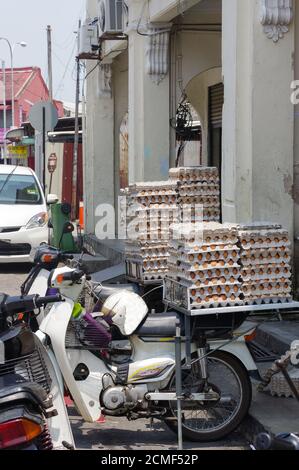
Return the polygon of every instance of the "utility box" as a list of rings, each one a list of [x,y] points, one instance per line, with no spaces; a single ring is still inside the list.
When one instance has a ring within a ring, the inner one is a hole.
[[[78,251],[72,234],[70,233],[63,234],[63,229],[66,222],[70,222],[71,207],[70,204],[64,203],[58,203],[51,206],[51,220],[53,228],[52,239],[52,245],[63,250],[63,251],[74,252]]]

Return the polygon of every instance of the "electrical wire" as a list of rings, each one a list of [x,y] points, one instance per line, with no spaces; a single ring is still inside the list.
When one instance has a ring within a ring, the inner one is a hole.
[[[66,64],[64,72],[62,77],[60,81],[58,86],[57,87],[55,92],[55,96],[57,95],[65,78],[69,68],[71,62],[71,58],[72,60],[76,45],[77,42],[75,38],[72,50],[68,60]]]

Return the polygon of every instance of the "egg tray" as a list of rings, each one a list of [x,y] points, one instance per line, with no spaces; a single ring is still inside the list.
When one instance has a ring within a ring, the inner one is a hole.
[[[167,258],[158,258],[160,259],[150,260],[143,260],[142,264],[144,271],[149,271],[153,270],[153,271],[161,269],[168,269],[168,267]]]
[[[169,205],[165,207],[161,207],[160,204],[157,208],[156,206],[142,207],[138,205],[135,206],[137,207],[132,207],[132,211],[135,214],[139,217],[152,217],[163,218],[171,216],[173,218],[178,218],[180,215],[180,208],[176,205]]]
[[[189,303],[189,307],[188,308],[188,304],[184,306],[186,306],[188,310],[203,309],[229,307],[240,306],[244,305],[244,301],[239,297],[232,296],[230,299],[224,300],[223,300],[219,298],[219,300],[215,300],[211,299],[210,301],[206,302],[199,302],[201,303],[194,301],[191,300]]]
[[[208,204],[212,207],[215,206],[220,209],[220,200],[217,202],[212,201],[208,194],[205,197],[201,194],[196,196],[188,195],[184,196],[177,199],[177,203],[181,206],[186,205],[203,205]]]
[[[162,281],[167,274],[168,269],[159,269],[148,271],[144,271],[142,264],[143,263],[126,260],[126,274],[127,278],[137,283],[154,283],[157,281]]]
[[[183,245],[175,240],[171,240],[169,244],[170,249],[173,249],[173,253],[178,253],[186,255],[194,255],[210,253],[223,253],[235,251],[238,253],[240,252],[239,246],[233,243],[229,244],[208,244],[204,243],[200,244],[192,243],[193,244],[186,243]]]
[[[231,284],[233,285],[240,282],[240,276],[238,275],[232,274],[228,276],[224,276],[218,277],[219,276],[211,277],[205,277],[205,278],[197,276],[194,278],[186,273],[176,273],[175,275],[178,281],[182,282],[183,284],[191,287],[193,286],[198,287],[202,287],[221,286]],[[172,277],[172,273],[175,273],[174,269],[173,271],[169,265],[169,277]]]
[[[215,181],[209,183],[202,181],[195,183],[191,183],[185,184],[181,182],[177,182],[176,191],[179,196],[188,196],[191,194],[195,196],[199,196],[204,195],[219,197],[220,193],[220,187],[219,183]]]
[[[270,304],[289,303],[293,301],[293,299],[291,295],[286,295],[282,294],[276,295],[268,295],[264,294],[266,295],[255,296],[251,295],[247,296],[245,294],[244,299],[244,304],[247,305],[257,305]]]
[[[269,265],[276,264],[283,267],[285,266],[289,266],[291,259],[288,253],[283,256],[281,256],[277,252],[274,257],[272,252],[271,257],[269,252],[267,252],[267,257],[263,258],[257,257],[257,258],[252,255],[246,259],[242,254],[240,258],[241,260],[241,264],[246,267],[250,266],[254,266],[257,268],[260,266],[265,266]]]
[[[212,295],[232,293],[236,293],[236,291],[239,295],[242,291],[242,284],[239,278],[235,278],[231,277],[232,278],[227,279],[223,282],[217,278],[211,279],[207,279],[204,281],[199,280],[195,283],[194,281],[189,281],[181,277],[177,279],[180,284],[184,286],[194,290],[197,292],[203,292],[203,295]],[[168,273],[168,277],[172,277],[169,271]]]
[[[271,381],[268,387],[269,391],[272,396],[275,396],[289,398],[295,398],[295,394],[291,389],[284,375],[281,372],[272,376]],[[294,368],[288,371],[291,379],[299,394],[299,369],[294,369]]]
[[[267,283],[262,281],[260,282],[250,283],[246,282],[242,284],[242,291],[246,297],[246,295],[254,295],[261,296],[265,295],[282,294],[286,295],[291,293],[291,281],[286,281],[283,283],[279,282],[275,282]]]
[[[275,279],[279,280],[284,278],[289,280],[292,276],[290,267],[285,267],[283,268],[276,265],[269,265],[265,267],[259,267],[257,268],[253,266],[248,266],[248,268],[241,268],[241,274],[244,282],[249,281],[258,281],[271,279],[271,280]]]
[[[204,180],[209,181],[219,180],[219,170],[215,167],[182,167],[180,168],[173,168],[169,170],[169,176],[170,180],[191,182],[194,181],[200,181]]]
[[[148,207],[152,205],[163,205],[161,204],[168,205],[172,205],[176,203],[177,199],[176,195],[168,196],[163,196],[159,195],[161,196],[154,196],[136,197],[136,203],[137,203],[143,206]]]
[[[216,269],[223,269],[227,268],[227,269],[236,267],[238,264],[235,260],[231,259],[217,261],[198,263],[200,262],[196,262],[192,264],[183,261],[179,261],[175,258],[173,258],[170,253],[169,263],[176,263],[178,267],[186,271],[199,271],[201,270],[206,271]]]
[[[245,251],[259,249],[283,249],[283,251],[290,250],[291,246],[291,245],[290,241],[286,242],[282,239],[278,242],[269,242],[265,240],[263,242],[260,238],[259,240],[252,243],[253,239],[252,239],[248,242],[245,244],[244,239],[240,241],[240,245],[243,251],[244,250]]]
[[[237,298],[235,294],[231,294],[229,299],[226,295],[222,294],[222,296],[216,296],[213,298],[209,297],[209,301],[201,301],[193,300],[191,294],[190,296],[191,289],[169,278],[169,275],[166,275],[164,283],[164,297],[165,301],[183,307],[187,310],[202,309],[203,311],[206,309],[223,307],[242,306],[243,304],[242,296]]]
[[[245,250],[240,247],[242,255],[243,258],[247,258],[251,256],[255,256],[255,258],[259,256],[263,256],[264,259],[268,254],[268,256],[277,257],[277,255],[285,257],[285,253],[286,254],[290,257],[290,249],[287,247],[276,247],[256,248],[252,248]]]
[[[195,263],[205,264],[207,263],[214,267],[212,264],[214,262],[219,262],[224,261],[225,264],[229,264],[230,260],[236,263],[240,260],[238,248],[231,250],[224,250],[205,252],[198,252],[200,253],[189,251],[191,252],[178,251],[177,256],[177,260],[185,263],[189,264],[190,267],[195,265]]]
[[[200,280],[218,278],[219,280],[225,278],[229,279],[230,277],[239,278],[240,276],[240,267],[236,262],[232,267],[210,268],[204,269],[200,265],[198,269],[188,267],[187,269],[183,263],[179,266],[174,262],[171,256],[168,259],[169,268],[175,273],[183,277],[188,280],[194,280],[202,279]]]
[[[156,231],[150,230],[152,231],[142,232],[136,233],[135,236],[137,242],[149,243],[151,242],[155,243],[162,242],[167,243],[169,240],[169,231],[165,230],[161,231],[161,230]]]

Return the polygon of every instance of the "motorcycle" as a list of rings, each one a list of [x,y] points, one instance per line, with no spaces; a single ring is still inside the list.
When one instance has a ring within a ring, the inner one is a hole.
[[[257,436],[255,445],[254,450],[295,450],[299,451],[299,435],[290,433],[282,433],[275,436],[268,433],[261,433]]]
[[[175,347],[176,323],[181,321],[180,313],[174,312],[149,314],[147,306],[141,296],[129,291],[110,288],[110,294],[99,312],[77,312],[77,304],[86,282],[86,275],[81,270],[63,266],[54,269],[47,277],[47,289],[59,292],[64,301],[56,304],[45,310],[36,335],[53,365],[60,383],[64,383],[77,409],[86,422],[95,422],[103,415],[127,417],[130,421],[140,418],[155,418],[163,420],[173,431],[177,431],[178,413],[175,368],[176,364]],[[235,429],[247,414],[251,401],[251,385],[249,373],[256,372],[256,366],[247,347],[244,335],[240,333],[237,340],[208,338],[195,326],[191,350],[192,354],[192,367],[185,367],[186,355],[184,346],[181,353],[182,376],[182,398],[183,434],[186,439],[197,441],[209,441],[221,439]],[[115,345],[115,336],[118,340],[120,335],[130,342],[131,357],[125,361]]]
[[[48,422],[51,422],[51,431],[55,426],[55,422],[58,423],[57,412],[54,403],[60,405],[50,393],[50,389],[55,392],[55,374],[52,369],[53,382],[47,367],[37,338],[27,326],[23,319],[27,312],[35,308],[40,308],[61,300],[61,296],[50,296],[43,298],[38,296],[12,297],[2,294],[0,298],[0,449],[19,450],[52,450],[53,446],[51,435],[48,429]]]

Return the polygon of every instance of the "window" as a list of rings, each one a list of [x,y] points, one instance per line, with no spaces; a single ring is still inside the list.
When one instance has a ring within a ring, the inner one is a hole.
[[[43,204],[42,196],[38,185],[36,180],[34,176],[28,175],[0,174],[0,204],[21,204],[25,205],[29,204],[32,205]]]

